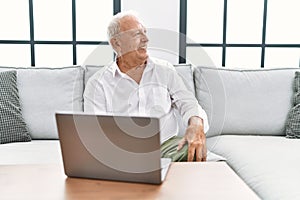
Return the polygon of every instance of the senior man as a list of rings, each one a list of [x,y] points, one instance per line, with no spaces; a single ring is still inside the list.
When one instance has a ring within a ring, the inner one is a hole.
[[[139,115],[146,116],[162,116],[162,130],[160,130],[162,147],[162,157],[171,157],[173,161],[206,161],[207,154],[205,133],[208,129],[207,115],[198,103],[193,94],[187,90],[181,78],[177,73],[172,65],[166,61],[161,60],[149,57],[147,51],[148,40],[146,29],[137,16],[137,15],[131,12],[123,12],[115,15],[110,23],[108,27],[108,36],[109,42],[116,54],[116,60],[103,68],[93,75],[88,82],[84,94],[84,108],[86,112],[96,112],[115,114],[119,113],[126,114],[133,116]],[[178,109],[187,127],[184,137],[175,137],[178,133],[178,126],[174,111]]]

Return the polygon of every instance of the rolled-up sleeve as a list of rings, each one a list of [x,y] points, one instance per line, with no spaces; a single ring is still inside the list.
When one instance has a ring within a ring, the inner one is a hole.
[[[195,116],[199,117],[204,120],[203,121],[204,126],[204,130],[205,134],[208,131],[209,127],[207,114],[199,104],[196,98],[192,92],[188,90],[184,83],[182,79],[177,73],[174,68],[169,74],[169,83],[168,87],[170,91],[169,91],[171,96],[172,102],[179,111],[179,112],[183,119],[183,122],[187,125],[190,118],[190,117]]]

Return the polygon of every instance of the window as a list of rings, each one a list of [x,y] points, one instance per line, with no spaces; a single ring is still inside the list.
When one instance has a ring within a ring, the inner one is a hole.
[[[52,1],[33,1],[34,31],[34,40],[53,41],[72,41],[72,1],[50,0]]]
[[[112,1],[108,0],[45,0],[41,1],[27,0],[11,0],[9,1],[1,1],[0,6],[0,18],[9,20],[0,20],[1,31],[0,34],[0,55],[1,53],[0,65],[5,66],[23,66],[54,67],[81,64],[86,61],[86,57],[91,53],[99,46],[106,59],[100,59],[98,64],[106,64],[109,60],[113,59],[113,50],[109,48],[106,36],[106,28],[109,21],[113,14],[120,11],[120,0],[116,0]]]
[[[223,27],[222,29],[223,21],[223,5],[220,0],[188,0],[187,4],[188,8],[187,13],[187,37],[192,41],[196,43],[222,43],[222,39],[223,35],[222,33]]]
[[[188,63],[192,63],[193,65],[212,66],[216,66],[221,67],[222,65],[222,48],[220,47],[213,47],[193,46],[188,46],[186,50],[186,62]]]
[[[58,45],[54,44],[36,44],[35,47],[35,60],[36,66],[43,67],[49,67],[53,66],[56,67],[64,66],[68,66],[72,65],[72,61],[73,57],[72,52],[73,46],[69,44],[62,44]]]
[[[275,68],[290,67],[300,67],[300,48],[272,48],[267,47],[266,49],[265,62],[265,67],[268,68],[273,67],[271,68],[277,67]]]
[[[227,4],[227,28],[226,41],[227,43],[242,44],[260,44],[262,37],[263,15],[263,8],[264,4],[263,0],[239,1],[241,0],[230,0]]]
[[[200,51],[205,51],[209,58],[213,62],[215,66],[220,66],[232,68],[255,68],[266,67],[270,68],[279,67],[300,67],[300,29],[298,22],[300,18],[299,5],[299,0],[276,1],[260,0],[243,1],[237,0],[212,0],[208,1],[202,0],[181,0],[181,2],[187,6],[182,6],[180,12],[187,15],[182,14],[180,21],[186,23],[186,29],[180,33],[186,34],[186,40],[180,42],[182,48],[186,48],[185,56],[188,62],[198,65],[204,65],[211,64],[208,59],[200,58],[196,55],[205,55]]]
[[[0,66],[18,66],[22,67],[26,66],[30,66],[31,61],[30,58],[30,45],[28,44],[0,44],[0,55],[1,53],[0,60]]]
[[[269,0],[179,0],[174,2],[170,0],[168,4],[177,4],[174,8],[179,8],[179,19],[173,15],[167,14],[161,11],[156,11],[156,18],[152,17],[153,12],[149,11],[146,17],[151,23],[162,24],[155,19],[162,17],[173,20],[169,28],[178,31],[173,26],[179,27],[180,36],[174,40],[168,37],[176,50],[169,52],[164,52],[153,49],[149,49],[161,57],[169,56],[177,62],[177,50],[179,49],[179,62],[186,62],[198,65],[212,65],[220,67],[239,68],[253,68],[300,67],[300,27],[298,22],[300,18],[299,8],[300,4],[298,0],[287,0],[283,1]],[[1,28],[0,35],[0,66],[57,66],[82,64],[86,61],[86,57],[91,54],[98,54],[94,50],[104,55],[93,61],[100,65],[106,64],[113,59],[113,52],[107,43],[106,32],[107,24],[112,15],[121,10],[121,0],[45,0],[41,1],[35,0],[11,0],[0,2],[0,24]],[[129,9],[146,10],[143,4],[136,4],[134,0],[123,1],[123,7]],[[174,12],[178,13],[178,9],[170,9]],[[157,7],[153,6],[152,11]]]
[[[90,41],[88,40],[97,41],[107,41],[106,28],[113,14],[113,6],[112,1],[102,0],[76,0],[76,16],[77,40],[84,41]]]
[[[1,29],[0,34],[0,40],[28,40],[30,39],[29,20],[29,8],[28,1],[20,0],[11,0],[9,1],[1,1],[0,6],[0,25]]]
[[[293,67],[297,66],[300,67],[300,28],[299,24],[300,14],[299,10],[300,4],[297,0],[276,1],[268,1],[268,14],[266,30],[266,38],[265,63],[265,67],[282,67],[284,66]]]
[[[105,65],[112,61],[113,57],[113,52],[112,48],[108,45],[78,45],[77,48],[77,57],[78,63],[85,65]]]

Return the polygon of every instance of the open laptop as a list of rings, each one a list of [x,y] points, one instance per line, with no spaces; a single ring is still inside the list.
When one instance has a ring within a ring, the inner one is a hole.
[[[110,180],[159,184],[164,180],[171,162],[171,159],[160,158],[160,122],[159,118],[143,117],[113,116],[109,115],[97,115],[81,113],[56,113],[56,119],[61,148],[65,174],[69,177],[75,177]]]

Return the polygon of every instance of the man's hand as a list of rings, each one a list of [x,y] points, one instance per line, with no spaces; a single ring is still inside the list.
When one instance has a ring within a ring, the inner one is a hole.
[[[201,118],[197,117],[194,116],[189,119],[189,125],[186,130],[185,135],[178,145],[178,150],[179,150],[183,147],[186,142],[188,143],[188,160],[186,161],[190,162],[193,161],[195,154],[196,156],[196,161],[206,161],[207,152],[206,143],[206,137],[204,133],[203,121]]]

